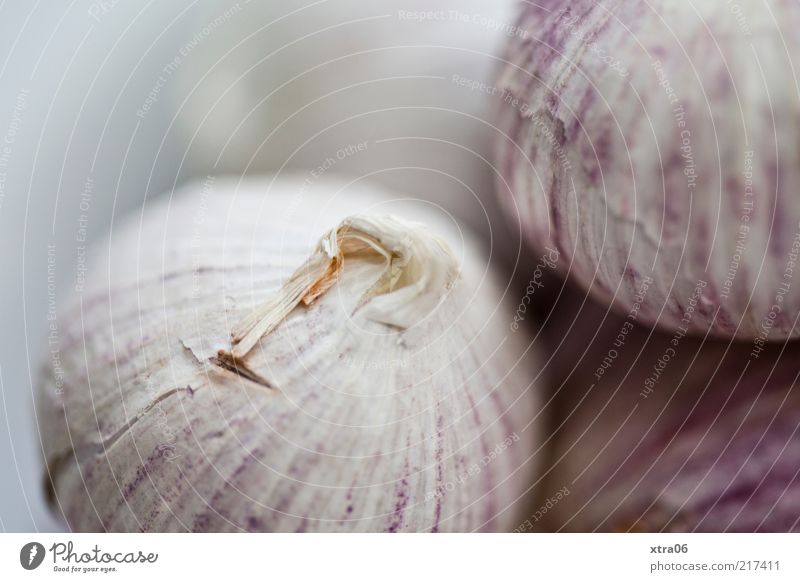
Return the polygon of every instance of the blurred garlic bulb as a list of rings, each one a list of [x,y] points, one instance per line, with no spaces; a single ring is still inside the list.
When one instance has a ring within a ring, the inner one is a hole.
[[[800,335],[792,320],[800,308],[800,205],[796,194],[800,178],[800,96],[795,61],[800,52],[800,5],[793,1],[730,3],[623,0],[564,2],[528,3],[517,25],[530,32],[530,39],[510,39],[506,54],[509,61],[499,81],[502,137],[497,158],[502,171],[501,195],[511,217],[535,245],[557,245],[576,280],[597,297],[627,311],[643,278],[656,280],[643,320],[718,336],[775,340]],[[684,316],[690,302],[695,313],[687,322]],[[694,294],[698,284],[703,284],[701,296]]]
[[[61,312],[61,328],[67,330],[58,370],[51,370],[37,405],[53,502],[74,530],[147,531],[494,531],[514,528],[537,473],[540,433],[537,359],[520,334],[510,334],[502,290],[468,238],[427,204],[385,195],[375,185],[321,181],[311,188],[300,179],[280,178],[240,182],[211,177],[150,208],[115,231],[90,268],[86,291]]]
[[[183,55],[166,88],[176,111],[176,124],[185,139],[189,166],[199,172],[279,171],[285,168],[305,172],[322,167],[331,174],[368,175],[384,185],[410,192],[442,206],[481,233],[505,228],[493,191],[494,169],[490,162],[493,130],[492,98],[470,83],[492,84],[504,39],[520,33],[513,28],[514,0],[446,0],[432,5],[421,0],[394,0],[372,3],[359,0],[266,2],[230,4],[206,0],[193,9]],[[494,238],[495,251],[503,245],[515,251],[504,236]]]
[[[553,436],[556,444],[542,498],[551,499],[564,488],[568,491],[529,521],[531,529],[571,531],[626,531],[777,532],[800,531],[800,441],[796,438],[800,427],[800,395],[796,389],[798,345],[793,342],[771,346],[757,360],[749,357],[749,344],[698,339],[650,330],[639,325],[635,318],[611,315],[592,303],[580,307],[571,300],[556,306],[563,343],[555,348],[553,357],[564,362],[557,398],[561,417],[568,419]]]

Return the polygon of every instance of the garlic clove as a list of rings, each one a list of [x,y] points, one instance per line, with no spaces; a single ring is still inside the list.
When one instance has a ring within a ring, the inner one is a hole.
[[[542,449],[539,367],[534,348],[520,334],[509,333],[503,292],[468,238],[425,205],[389,198],[374,187],[325,181],[306,191],[301,180],[279,178],[246,182],[210,179],[161,201],[115,230],[107,245],[96,252],[84,295],[75,297],[59,315],[68,338],[62,349],[64,388],[59,394],[51,377],[40,391],[41,429],[54,506],[77,531],[500,531],[513,528],[536,482]],[[225,357],[233,348],[230,332],[278,294],[294,272],[321,248],[331,250],[343,219],[360,215],[358,231],[410,235],[381,241],[401,258],[412,251],[394,288],[373,285],[386,277],[386,257],[378,252],[345,254],[337,280],[308,306],[295,306],[239,357]],[[416,265],[422,243],[446,267],[438,272],[430,259]],[[419,319],[404,317],[417,299],[431,293],[438,301],[423,301]],[[443,236],[449,251],[421,226],[400,221],[424,222]],[[403,300],[386,326],[386,308],[399,298]]]
[[[508,63],[497,82],[501,95],[497,157],[504,179],[498,182],[507,213],[535,245],[558,245],[573,278],[600,300],[627,311],[642,280],[650,276],[656,281],[644,319],[668,329],[687,327],[691,332],[750,339],[778,340],[799,335],[792,318],[800,308],[800,293],[795,266],[800,248],[800,212],[794,185],[800,182],[798,127],[800,104],[794,61],[800,50],[795,32],[800,10],[796,2],[728,6],[660,0],[655,2],[629,2],[526,5],[518,24],[530,32],[530,40],[510,39],[506,52]],[[699,282],[705,285],[692,315],[687,321],[684,314]]]

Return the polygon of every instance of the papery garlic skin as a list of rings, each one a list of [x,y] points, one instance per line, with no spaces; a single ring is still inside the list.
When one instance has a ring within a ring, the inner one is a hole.
[[[503,292],[465,235],[423,205],[390,199],[374,186],[325,182],[305,191],[302,180],[280,179],[242,182],[220,179],[192,185],[115,229],[107,248],[97,253],[85,295],[75,298],[60,316],[68,337],[62,347],[63,391],[60,395],[51,379],[41,390],[38,409],[54,503],[77,531],[489,531],[513,529],[538,475],[540,435],[538,373],[535,354],[520,334],[509,334]],[[400,331],[361,314],[359,300],[386,268],[379,256],[346,257],[338,280],[309,307],[298,307],[245,355],[248,372],[215,364],[218,352],[231,349],[231,330],[274,293],[314,250],[320,237],[353,214],[396,214],[421,223],[444,237],[460,268],[452,287],[442,291],[442,300],[420,323]]]
[[[791,342],[771,346],[757,359],[750,358],[748,344],[682,337],[676,343],[675,334],[654,331],[638,324],[623,333],[632,320],[611,314],[591,302],[582,306],[570,299],[556,306],[559,314],[554,334],[564,341],[552,353],[553,361],[561,362],[557,401],[565,422],[552,436],[556,443],[542,495],[547,498],[565,487],[569,490],[535,525],[543,531],[734,532],[800,532],[800,440],[800,398],[796,390],[798,346]]]
[[[509,215],[535,245],[558,245],[572,276],[595,296],[627,312],[640,281],[650,275],[656,282],[645,317],[648,322],[717,336],[776,340],[799,335],[793,321],[800,308],[800,283],[797,264],[800,247],[800,204],[796,201],[800,175],[800,93],[796,63],[800,48],[797,31],[800,6],[791,1],[741,3],[734,5],[703,2],[617,0],[609,2],[540,2],[527,4],[518,25],[531,33],[530,40],[510,39],[505,57],[509,60],[497,83],[501,92],[498,159],[503,177],[498,186]],[[699,281],[706,284],[700,298],[692,297]],[[692,317],[684,317],[691,302]]]
[[[458,277],[458,263],[445,242],[439,239],[424,225],[406,221],[394,216],[376,215],[355,215],[347,218],[321,238],[316,248],[305,262],[297,268],[277,293],[241,321],[231,332],[231,351],[226,353],[234,360],[244,359],[260,339],[271,332],[298,306],[310,306],[339,280],[346,261],[367,259],[368,253],[384,262],[384,270],[360,297],[356,310],[369,319],[404,331],[421,323],[444,300]]]

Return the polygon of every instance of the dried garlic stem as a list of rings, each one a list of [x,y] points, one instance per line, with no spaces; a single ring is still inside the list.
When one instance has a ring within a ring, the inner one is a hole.
[[[424,318],[440,303],[458,275],[458,264],[445,242],[434,236],[422,225],[390,216],[375,216],[357,215],[348,218],[321,239],[312,255],[293,274],[282,287],[278,294],[258,307],[232,330],[232,349],[230,354],[235,361],[244,358],[261,338],[272,331],[301,303],[308,306],[330,289],[338,279],[346,257],[369,254],[385,257],[386,268],[378,280],[361,298],[362,312],[369,319],[402,329],[410,327]]]

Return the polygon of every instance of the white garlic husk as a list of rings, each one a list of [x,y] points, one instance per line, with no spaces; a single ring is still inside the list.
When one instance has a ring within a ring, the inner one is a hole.
[[[302,179],[276,178],[247,181],[210,177],[152,205],[115,231],[90,264],[87,289],[61,311],[61,365],[41,390],[38,407],[53,504],[75,531],[499,531],[513,529],[536,481],[541,442],[538,367],[533,347],[521,333],[510,333],[504,292],[464,232],[426,205],[356,180],[351,183],[322,181],[310,190]]]
[[[499,187],[509,214],[536,245],[558,245],[575,279],[597,297],[627,311],[643,278],[654,278],[653,299],[642,318],[672,329],[683,327],[697,333],[768,341],[799,336],[793,318],[800,308],[800,284],[797,267],[800,250],[800,205],[796,201],[800,178],[800,101],[794,63],[800,51],[797,29],[800,7],[790,0],[766,3],[636,1],[601,3],[587,1],[528,3],[518,25],[532,33],[529,40],[512,39],[507,46],[508,63],[498,82],[501,138],[497,157],[504,178]]]
[[[748,344],[655,331],[637,321],[635,312],[621,317],[579,297],[556,304],[554,337],[558,337],[551,359],[561,362],[556,400],[565,422],[552,435],[555,444],[540,507],[529,520],[530,528],[542,531],[739,532],[787,532],[800,530],[800,484],[797,479],[800,462],[800,443],[797,438],[800,401],[796,388],[798,343],[794,341],[770,345],[758,359],[750,358]]]
[[[505,223],[492,191],[495,172],[491,162],[493,128],[492,98],[480,87],[492,85],[505,39],[519,33],[514,28],[515,0],[444,0],[432,5],[421,0],[307,2],[294,0],[289,2],[237,3],[205,2],[188,14],[187,39],[179,65],[169,74],[165,100],[175,109],[175,127],[186,146],[186,163],[199,171],[257,172],[292,171],[368,175],[386,186],[407,191],[446,208],[475,230],[504,232]],[[494,249],[505,246],[516,252],[506,233],[493,239]]]

